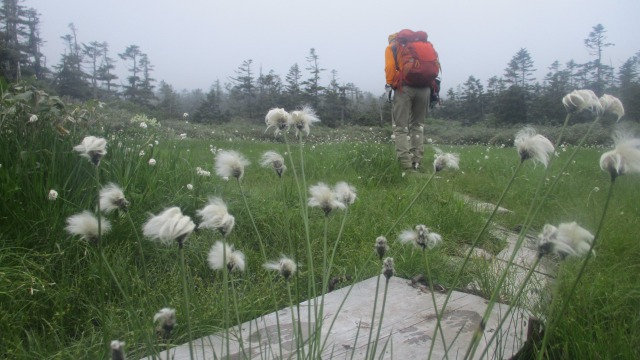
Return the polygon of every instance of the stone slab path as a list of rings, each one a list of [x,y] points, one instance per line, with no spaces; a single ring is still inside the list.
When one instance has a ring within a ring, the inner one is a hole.
[[[409,280],[392,276],[388,285],[388,291],[380,338],[375,359],[426,359],[431,342],[436,341],[432,359],[445,359],[445,350],[440,335],[432,339],[436,323],[436,315],[430,291],[422,287],[415,287]],[[376,288],[377,276],[355,284],[348,295],[349,286],[326,294],[322,337],[327,340],[322,359],[364,359],[366,352]],[[281,333],[278,337],[275,312],[232,328],[230,332],[231,354],[227,357],[225,350],[224,334],[219,333],[196,340],[192,343],[196,359],[297,359],[290,308],[278,311]],[[442,321],[445,342],[450,349],[447,356],[451,359],[462,358],[486,307],[486,300],[480,297],[460,292],[453,292]],[[521,310],[516,310],[509,321],[509,326],[502,330],[496,329],[501,315],[506,311],[506,305],[497,304],[486,327],[477,354],[479,355],[494,332],[500,331],[500,349],[492,345],[488,358],[508,358],[517,351],[525,340],[528,315]],[[171,359],[180,360],[190,359],[188,344],[184,344],[169,350]],[[307,313],[308,307],[313,306],[314,301],[301,302],[302,325],[304,336],[308,336],[309,323]],[[380,292],[378,296],[378,307],[374,325],[374,338],[377,331],[385,279],[381,277]],[[439,309],[445,300],[446,294],[434,292]],[[166,360],[166,353],[162,353],[161,358]],[[242,339],[244,353],[239,345]]]

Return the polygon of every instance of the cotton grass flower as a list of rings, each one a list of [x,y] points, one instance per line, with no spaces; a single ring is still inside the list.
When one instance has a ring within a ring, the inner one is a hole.
[[[219,231],[223,236],[227,236],[233,229],[235,222],[234,216],[229,214],[228,211],[227,206],[223,200],[216,197],[212,197],[204,208],[197,210],[197,215],[201,218],[201,222],[198,226],[198,228],[205,228]]]
[[[34,123],[38,121],[38,116],[34,114],[30,116],[28,123]]]
[[[430,229],[424,225],[417,225],[414,230],[405,230],[399,234],[399,241],[402,243],[413,243],[416,247],[420,247],[423,250],[428,249],[432,249],[436,246],[442,242],[442,237],[438,234],[430,231]]]
[[[292,124],[296,127],[296,137],[301,132],[305,133],[308,136],[310,132],[310,125],[315,122],[319,122],[320,120],[317,116],[315,112],[312,108],[308,106],[304,106],[301,110],[296,110],[291,113],[291,120]]]
[[[600,159],[600,166],[603,171],[607,171],[610,175],[613,182],[618,176],[626,174],[640,173],[640,139],[636,138],[635,139],[631,133],[620,130],[614,134],[615,149],[614,149],[603,154]]]
[[[245,257],[243,253],[237,250],[234,250],[232,245],[228,245],[220,241],[217,241],[211,248],[208,254],[208,263],[211,269],[218,270],[225,268],[230,272],[235,271],[244,271],[245,267]]]
[[[107,153],[106,148],[107,142],[104,138],[100,138],[93,136],[88,136],[83,139],[81,143],[73,148],[73,150],[80,153],[80,156],[85,157],[95,165],[98,166],[101,160]]]
[[[156,240],[165,245],[169,246],[174,240],[178,242],[180,248],[182,248],[184,242],[195,228],[195,225],[189,216],[183,215],[179,207],[172,207],[165,210],[160,214],[150,217],[148,221],[143,225],[143,234],[152,240]]]
[[[389,249],[389,248],[387,244],[388,242],[386,237],[384,236],[380,236],[376,238],[375,244],[375,248],[376,252],[381,260],[382,260],[384,256]]]
[[[294,274],[297,270],[297,266],[295,262],[283,255],[278,261],[265,263],[263,266],[265,269],[270,270],[278,271],[281,276],[286,280],[289,280],[290,276]]]
[[[125,352],[124,351],[124,347],[127,343],[118,340],[114,340],[110,343],[111,351],[111,359],[114,360],[126,360]]]
[[[58,196],[58,192],[55,190],[51,189],[48,194],[47,196],[48,200],[53,201],[57,200]]]
[[[290,114],[282,108],[274,108],[269,110],[265,118],[265,122],[267,126],[266,132],[270,127],[275,127],[275,135],[277,135],[282,131],[286,130],[291,124],[292,119]]]
[[[64,229],[72,235],[79,236],[84,240],[94,243],[98,243],[99,236],[106,234],[111,230],[111,225],[109,221],[102,217],[99,227],[98,220],[94,214],[86,210],[80,213],[70,216],[66,221],[67,225]],[[98,231],[100,226],[100,232]]]
[[[620,120],[625,114],[624,108],[622,102],[617,98],[613,96],[608,94],[604,94],[599,100],[605,114],[608,113],[613,114],[617,116],[616,122]]]
[[[554,154],[554,146],[547,138],[539,134],[531,127],[525,127],[519,131],[516,135],[514,142],[521,159],[521,162],[531,158],[535,162],[539,162],[546,167],[548,165],[550,154]]]
[[[393,258],[389,257],[386,257],[383,262],[382,273],[385,277],[387,281],[393,276],[395,271]]]
[[[163,337],[164,340],[169,338],[174,327],[177,325],[176,320],[176,310],[171,308],[163,308],[154,315],[153,319],[154,323],[157,323],[156,328],[157,333]]]
[[[126,199],[122,190],[119,186],[113,183],[109,183],[100,190],[99,195],[100,210],[105,213],[109,213],[115,210],[127,211],[129,203]]]
[[[598,98],[593,91],[586,89],[580,90],[575,90],[568,94],[563,97],[562,102],[565,108],[568,113],[578,113],[587,110],[593,113],[602,114],[603,108]]]
[[[266,167],[272,167],[275,171],[280,178],[283,173],[287,168],[284,162],[284,158],[278,153],[274,151],[266,151],[262,156],[261,163],[260,161],[261,166]]]
[[[459,170],[459,155],[454,153],[446,153],[442,151],[442,150],[438,148],[434,148],[436,153],[435,154],[435,159],[433,163],[435,173],[438,172],[446,168],[450,168],[455,170]]]
[[[335,186],[333,191],[335,198],[346,206],[351,205],[355,202],[357,196],[355,187],[345,182],[338,182]]]
[[[148,162],[149,166],[153,166],[152,167],[156,165],[156,163],[157,163],[155,159],[151,158]]]
[[[199,167],[197,167],[196,170],[197,175],[199,176],[206,177],[210,177],[211,175],[211,173],[210,172],[203,169]]]
[[[558,256],[563,260],[568,256],[581,257],[586,255],[589,251],[594,240],[594,235],[587,230],[581,227],[575,222],[569,223],[561,223],[558,227],[548,224],[544,225],[542,233],[538,236],[538,253],[539,257],[550,254],[554,254]]]
[[[250,162],[240,154],[238,152],[231,150],[225,150],[217,152],[215,159],[215,163],[216,173],[219,177],[225,178],[233,177],[239,180],[241,179],[244,173],[244,168],[250,164]]]
[[[345,204],[338,200],[335,196],[333,191],[324,183],[320,182],[318,184],[311,186],[309,190],[310,194],[310,198],[308,200],[308,205],[311,207],[318,207],[322,209],[327,216],[332,210],[337,209],[344,209],[346,208]]]

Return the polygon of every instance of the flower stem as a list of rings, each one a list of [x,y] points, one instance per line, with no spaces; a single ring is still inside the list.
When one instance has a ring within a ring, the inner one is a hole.
[[[378,325],[377,335],[376,336],[371,354],[371,359],[373,360],[375,357],[375,355],[379,338],[380,338],[381,330],[383,322],[384,313],[386,302],[390,277],[386,278],[384,292],[382,305],[381,309],[380,318]]]
[[[500,322],[496,328],[497,329],[487,343],[483,352],[479,358],[483,358],[487,353],[492,343],[497,336],[501,333],[502,327],[506,321],[508,316],[515,308],[531,277],[535,271],[535,270],[541,259],[539,255],[531,266],[518,290],[515,296],[511,302],[506,312],[502,316]]]
[[[248,358],[243,344],[242,328],[242,324],[240,321],[239,311],[238,300],[236,292],[236,289],[234,285],[234,281],[230,279],[229,283],[230,283],[232,291],[233,301],[235,306],[236,316],[236,320],[238,328],[238,333],[237,337],[239,342],[239,346],[242,352],[243,358]]]
[[[144,327],[141,323],[139,317],[135,315],[135,313],[133,310],[133,305],[130,300],[127,294],[124,290],[115,274],[113,270],[102,251],[100,251],[99,255],[102,261],[106,267],[115,283],[122,296],[124,301],[127,305],[130,315],[136,319],[137,325],[139,329],[143,329]],[[152,358],[155,359],[156,351],[153,351],[154,349],[153,343],[147,332],[145,332],[146,336],[147,346],[152,352]]]
[[[187,282],[187,277],[186,273],[184,249],[180,248],[178,251],[180,252],[180,264],[182,276],[183,284],[183,290],[185,314],[187,326],[188,340],[189,351],[191,359],[194,359],[194,356],[192,344],[192,337],[190,317],[189,306],[189,294]]]
[[[545,329],[540,351],[538,355],[539,360],[543,359],[546,351],[546,343],[547,345],[549,335],[555,327],[557,323],[568,306],[580,280],[584,273],[588,262],[601,232],[613,192],[613,190],[615,183],[615,178],[612,177],[609,187],[608,193],[598,227],[590,248],[585,257],[582,263],[579,271],[566,297],[562,303],[562,306],[557,314],[550,313],[549,318],[549,325]],[[554,303],[558,300],[554,299]]]
[[[101,220],[102,220],[101,214],[100,203],[100,169],[97,164],[95,167],[95,178],[97,198],[96,208],[98,225],[98,235],[97,233],[98,248],[102,251],[102,224]]]
[[[259,242],[259,244],[264,261],[267,262],[268,260],[265,245],[259,231],[252,213],[249,206],[244,190],[241,183],[238,178],[238,184],[244,203],[246,209]],[[279,310],[272,278],[268,276],[269,280],[270,292],[273,303],[274,309],[276,313],[276,321],[278,332],[278,338],[281,339],[279,318],[278,311]],[[282,343],[283,342],[279,341],[279,347],[280,355],[282,358]]]
[[[402,213],[398,216],[396,220],[390,227],[387,231],[384,236],[388,237],[391,232],[399,222],[403,219],[405,214],[410,210],[418,199],[422,194],[428,185],[434,177],[436,173],[435,171],[426,181],[422,187]]]
[[[376,311],[378,299],[378,294],[379,290],[380,280],[382,273],[379,273],[377,277],[376,287],[374,295],[374,302],[371,321],[370,326],[369,335],[367,343],[367,347],[364,359],[369,359],[369,354],[373,331],[375,320]],[[354,351],[355,353],[355,348]]]
[[[148,276],[145,258],[144,255],[141,238],[140,238],[135,225],[131,216],[130,212],[127,211],[127,218],[128,218],[133,230],[136,237],[136,241],[138,245],[138,249],[141,261],[143,271],[144,281],[146,284],[150,284],[148,282]]]
[[[440,313],[437,317],[437,325],[434,331],[434,338],[436,337],[438,329],[442,320],[442,316],[444,313],[449,300],[462,273],[471,256],[473,250],[477,245],[480,239],[488,227],[498,210],[507,193],[510,189],[524,161],[520,160],[509,182],[503,191],[491,214],[485,223],[483,227],[474,240],[471,247],[468,251],[461,265],[455,275],[451,286],[448,292],[442,307]],[[431,358],[435,344],[432,340],[430,347],[428,358]]]
[[[435,314],[437,319],[439,317],[438,310],[433,284],[433,279],[431,273],[430,268],[427,251],[423,250],[424,255],[427,274],[427,280],[429,284]],[[436,325],[439,329],[443,345],[445,352],[445,358],[449,359],[447,355],[448,351],[446,342],[444,336],[444,332],[439,321]]]

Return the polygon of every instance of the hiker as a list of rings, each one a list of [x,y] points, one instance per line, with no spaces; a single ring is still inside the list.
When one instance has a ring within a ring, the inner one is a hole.
[[[436,79],[440,71],[440,67],[437,54],[430,42],[427,41],[427,34],[422,31],[415,32],[405,29],[395,34],[391,34],[388,39],[389,43],[385,51],[386,99],[392,103],[392,125],[395,138],[396,156],[403,170],[418,170],[422,161],[424,149],[423,135],[424,123],[427,116],[429,103],[431,96],[432,88],[437,88]]]

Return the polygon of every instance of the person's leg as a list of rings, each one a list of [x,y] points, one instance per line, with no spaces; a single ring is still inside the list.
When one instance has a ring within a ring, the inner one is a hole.
[[[395,92],[393,102],[393,116],[395,124],[393,131],[395,138],[396,155],[398,160],[403,168],[411,168],[412,163],[410,149],[410,143],[408,139],[409,133],[409,122],[411,106],[411,99],[405,87],[401,92]]]
[[[424,127],[428,106],[428,101],[430,94],[430,88],[411,88],[410,93],[412,99],[411,106],[411,114],[408,127],[409,128],[411,161],[413,163],[421,165],[424,151]]]

